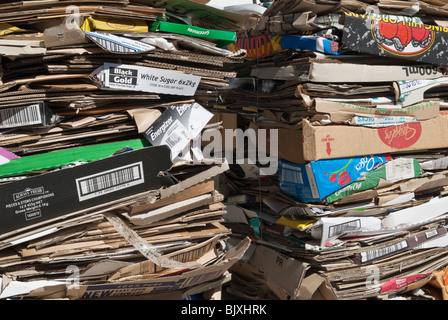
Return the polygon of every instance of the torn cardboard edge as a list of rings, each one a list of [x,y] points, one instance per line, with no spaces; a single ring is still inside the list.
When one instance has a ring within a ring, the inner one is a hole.
[[[44,280],[27,282],[11,281],[3,284],[3,289],[0,296],[3,298],[26,296],[62,298],[66,298],[74,300],[81,299],[110,298],[131,296],[135,297],[141,295],[165,293],[169,294],[177,292],[180,290],[197,291],[205,286],[199,286],[215,281],[227,273],[228,269],[242,257],[249,246],[251,242],[249,238],[245,238],[236,246],[225,253],[222,259],[213,264],[190,271],[187,271],[177,275],[169,275],[142,280],[124,281],[113,281],[101,283],[96,282],[90,283],[87,281],[74,285],[66,280],[58,281],[48,281]]]
[[[250,75],[262,79],[323,83],[374,83],[404,81],[410,81],[428,79],[437,79],[445,76],[447,72],[444,67],[425,64],[413,65],[405,65],[387,64],[383,65],[375,63],[371,64],[367,61],[364,63],[358,63],[355,58],[337,58],[318,57],[314,58],[303,58],[302,62],[296,64],[273,66],[257,66],[252,69]],[[358,59],[362,60],[362,57]]]
[[[213,265],[208,266],[185,272],[179,275],[169,275],[164,277],[149,279],[150,280],[116,282],[100,284],[80,284],[78,288],[67,288],[67,297],[70,299],[88,299],[106,296],[140,295],[142,294],[155,293],[167,291],[172,291],[189,287],[219,278],[235,263],[242,257],[249,246],[251,242],[248,238],[244,238],[238,245],[227,251],[221,261]],[[123,291],[123,285],[127,287]]]
[[[399,117],[403,116],[410,117],[420,120],[425,120],[434,118],[440,115],[440,102],[436,101],[428,101],[415,104],[411,106],[403,107],[399,105],[387,105],[365,106],[354,103],[334,101],[318,98],[314,99],[314,107],[317,112],[324,113],[328,113],[332,122],[339,123],[339,122],[343,123],[352,119],[356,116],[367,117]]]
[[[223,197],[218,195],[212,194],[205,194],[200,196],[170,204],[160,208],[149,211],[150,212],[136,214],[131,216],[127,217],[132,224],[139,225],[148,225],[184,212],[203,206],[215,203],[223,199]]]

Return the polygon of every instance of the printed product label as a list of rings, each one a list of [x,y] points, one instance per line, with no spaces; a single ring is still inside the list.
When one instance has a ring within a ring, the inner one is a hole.
[[[174,95],[193,96],[195,93],[201,79],[201,77],[168,70],[121,64],[114,64],[106,63],[91,74],[98,78],[104,88],[149,92]]]
[[[77,179],[76,178],[76,183],[79,201],[83,201],[120,190],[144,183],[143,167],[142,162],[138,162],[110,170],[91,175]]]
[[[12,200],[14,201],[5,205],[5,209],[13,209],[15,214],[24,214],[25,220],[28,221],[42,216],[41,212],[41,208],[45,208],[49,207],[49,201],[54,197],[54,193],[47,190],[43,187],[38,187],[34,188],[27,188],[20,192],[12,193]]]

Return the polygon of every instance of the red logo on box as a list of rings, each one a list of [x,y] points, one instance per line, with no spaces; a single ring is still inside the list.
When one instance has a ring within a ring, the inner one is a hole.
[[[419,139],[421,135],[422,129],[420,122],[413,122],[397,126],[393,126],[379,129],[378,134],[381,140],[387,145],[393,148],[398,149],[404,149],[409,147],[416,143]]]

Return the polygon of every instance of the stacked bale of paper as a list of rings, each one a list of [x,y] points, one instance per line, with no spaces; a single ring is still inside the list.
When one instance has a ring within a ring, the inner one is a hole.
[[[206,110],[216,103],[217,89],[226,86],[235,73],[226,66],[241,63],[238,55],[219,47],[219,41],[231,41],[234,35],[233,31],[204,29],[194,24],[170,21],[166,6],[156,8],[143,2],[117,1],[79,2],[76,6],[70,1],[8,2],[0,6],[0,53],[2,58],[1,99],[0,111],[2,159],[0,170],[3,205],[0,254],[1,298],[47,299],[52,298],[87,299],[114,297],[170,298],[181,299],[193,294],[218,289],[229,278],[227,271],[245,251],[249,241],[244,239],[230,250],[225,242],[230,231],[221,224],[225,211],[220,194],[215,189],[214,178],[228,169],[226,163],[204,162],[199,148],[190,146],[191,141],[199,139],[203,130],[218,127],[211,120],[213,114]]]
[[[241,70],[243,78],[251,76],[254,84],[271,82],[270,95],[282,102],[261,105],[251,118],[253,128],[278,128],[278,155],[280,159],[277,185],[274,176],[269,177],[270,185],[265,187],[266,178],[259,179],[262,183],[245,184],[245,180],[229,180],[236,191],[227,199],[238,208],[236,217],[228,220],[235,231],[234,223],[244,221],[239,234],[248,234],[258,239],[259,245],[267,246],[291,259],[299,276],[293,288],[287,285],[273,286],[272,268],[285,271],[275,260],[267,268],[254,256],[238,272],[247,281],[250,268],[256,268],[266,276],[263,285],[280,298],[307,299],[388,299],[397,295],[412,298],[426,284],[433,281],[438,271],[445,269],[448,263],[446,236],[446,173],[445,110],[446,57],[444,53],[446,14],[442,4],[418,2],[409,7],[409,2],[364,1],[346,2],[283,1],[277,0],[266,10],[255,35],[257,39],[250,44],[249,38],[238,39],[235,46],[252,48],[252,66]],[[322,47],[291,45],[292,38],[323,44],[336,39],[333,52]],[[265,103],[263,85],[253,86],[256,97]],[[238,108],[239,100],[229,93],[229,105]],[[238,193],[253,194],[259,189],[263,189],[258,198],[243,197]],[[282,94],[287,86],[293,87],[288,94]],[[302,31],[313,35],[303,37]]]

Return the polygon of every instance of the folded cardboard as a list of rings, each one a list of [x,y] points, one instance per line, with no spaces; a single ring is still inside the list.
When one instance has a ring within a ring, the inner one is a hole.
[[[161,2],[158,0],[134,0],[133,2],[147,5],[156,8],[163,8],[168,12],[174,14],[176,18],[182,20],[187,24],[193,24],[196,26],[204,28],[214,28],[220,30],[235,32],[245,25],[250,18],[246,15],[241,14],[224,10],[210,6],[204,4],[204,1],[176,0],[168,0]]]
[[[433,88],[444,86],[445,88],[448,84],[448,77],[441,77],[436,79],[421,80],[405,81],[398,81],[394,83],[396,101],[400,104],[405,107],[414,104],[419,103],[425,99],[425,92]]]
[[[396,152],[426,150],[448,147],[448,118],[443,115],[439,116],[428,120],[414,122],[401,125],[382,128],[375,128],[359,127],[344,125],[329,125],[325,126],[313,125],[306,119],[302,120],[303,134],[303,148],[304,158],[307,162],[322,159],[338,158],[370,154],[391,153]]]
[[[298,61],[294,64],[274,66],[265,66],[261,65],[253,68],[250,75],[263,79],[284,80],[309,81],[317,83],[373,83],[393,81],[400,81],[424,79],[435,79],[445,75],[445,70],[441,67],[424,64],[415,66],[401,65],[391,65],[372,63],[370,65],[368,60],[363,63],[345,58],[338,59],[310,58],[308,61],[303,58],[304,61]]]
[[[0,177],[5,177],[15,175],[24,174],[35,171],[52,169],[78,162],[83,163],[102,159],[110,156],[126,148],[136,150],[150,145],[144,138],[108,143],[103,143],[90,146],[84,146],[76,148],[72,148],[23,157],[15,159],[11,159],[12,162],[0,166]]]
[[[356,116],[373,117],[381,117],[379,116],[394,117],[400,116],[411,117],[420,120],[424,120],[436,117],[440,114],[440,102],[436,101],[427,101],[410,106],[404,107],[397,105],[380,104],[378,105],[364,106],[359,104],[342,101],[334,101],[318,98],[314,99],[314,107],[317,112],[322,113],[329,114],[330,118],[332,122],[346,122],[352,119]]]
[[[214,280],[220,277],[243,256],[250,244],[249,238],[245,238],[236,246],[226,252],[219,262],[208,266],[201,267],[191,271],[187,271],[180,274],[169,274],[165,276],[146,280],[134,281],[112,281],[108,283],[101,284],[91,283],[81,283],[78,287],[68,288],[67,295],[70,299],[89,299],[107,297],[133,295],[131,296],[153,293],[157,293],[169,291],[173,291],[190,287],[203,283]]]
[[[159,147],[148,147],[108,157],[104,159],[65,169],[56,171],[1,185],[3,197],[1,206],[3,210],[0,219],[1,223],[0,232],[4,235],[21,229],[25,229],[85,210],[95,208],[131,195],[149,190],[162,188],[164,182],[159,176],[160,172],[166,171],[171,165],[169,149],[163,145]]]
[[[87,38],[91,40],[102,48],[110,52],[122,54],[139,53],[150,51],[155,49],[155,47],[140,41],[104,32],[84,31]]]
[[[151,31],[156,31],[181,34],[194,37],[206,38],[213,41],[216,41],[218,47],[224,47],[229,44],[234,42],[236,39],[236,33],[228,31],[212,29],[207,29],[189,25],[175,23],[164,21],[158,21],[152,24]]]
[[[446,65],[446,53],[448,50],[448,28],[444,26],[440,26],[416,23],[405,19],[396,19],[385,16],[385,17],[366,14],[346,13],[345,17],[343,37],[344,48],[359,52],[371,54],[379,56],[385,56],[439,65]],[[429,74],[433,71],[428,70]]]
[[[305,165],[296,164],[281,160],[279,162],[279,170],[280,188],[283,192],[296,198],[301,201],[312,202],[319,202],[325,197],[364,176],[369,172],[384,164],[392,158],[390,156],[379,154],[381,155],[374,155],[360,156],[348,158],[313,161]]]
[[[443,76],[445,73],[441,67],[423,64],[408,66],[410,65],[388,65],[348,62],[341,59],[341,63],[333,63],[329,62],[323,63],[313,63],[310,72],[310,81],[317,82],[330,82],[351,83],[368,82],[366,83],[377,82],[414,80],[419,79],[434,79]]]
[[[368,173],[362,178],[349,184],[327,196],[324,200],[329,203],[354,193],[365,190],[377,187],[380,183],[385,184],[390,184],[396,182],[421,176],[423,172],[419,163],[416,159],[410,158],[398,158],[388,162]]]
[[[301,51],[309,50],[333,55],[337,55],[341,53],[339,49],[340,43],[335,41],[321,37],[315,36],[280,35],[259,35],[261,36],[256,36],[241,38],[237,39],[234,43],[227,45],[227,49],[233,52],[237,52],[245,49],[247,58],[253,58],[262,57],[281,50],[289,49]]]
[[[143,136],[153,145],[167,145],[171,151],[173,160],[180,155],[182,156],[182,152],[189,143],[199,135],[201,131],[213,116],[213,114],[197,103],[184,103],[186,104],[171,105],[163,112],[161,116],[154,121],[143,133]]]
[[[100,16],[98,15],[94,16],[86,16],[80,28],[84,31],[88,32],[95,31],[107,31],[112,32],[121,31],[143,33],[149,31],[148,25],[146,21],[141,19],[118,19],[114,17],[110,16]]]

